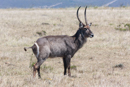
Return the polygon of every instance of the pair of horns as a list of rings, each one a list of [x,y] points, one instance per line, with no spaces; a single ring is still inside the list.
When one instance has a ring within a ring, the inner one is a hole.
[[[86,25],[88,25],[86,15],[86,11],[87,7],[86,5],[84,13],[85,21]],[[81,22],[80,18],[79,20],[78,12],[81,6],[77,9],[77,17],[79,21],[79,22],[83,24],[83,22]]]

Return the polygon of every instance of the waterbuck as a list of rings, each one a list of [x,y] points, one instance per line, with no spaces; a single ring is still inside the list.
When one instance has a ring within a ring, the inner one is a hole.
[[[70,65],[71,59],[74,55],[86,42],[88,37],[92,38],[93,36],[94,38],[94,35],[90,29],[91,24],[92,23],[88,24],[86,16],[86,13],[87,5],[84,12],[85,20],[86,25],[79,19],[78,12],[81,6],[77,9],[77,18],[79,22],[79,28],[76,33],[72,36],[63,35],[49,36],[42,37],[37,40],[32,47],[28,47],[26,48],[25,46],[24,50],[27,51],[28,48],[31,48],[37,59],[37,62],[34,64],[33,69],[33,77],[37,76],[36,75],[36,71],[38,71],[38,77],[41,78],[40,71],[40,67],[45,60],[49,57],[52,58],[57,57],[61,57],[63,58],[64,68],[64,75],[66,75],[66,69],[68,69],[68,76],[71,76],[70,67]]]

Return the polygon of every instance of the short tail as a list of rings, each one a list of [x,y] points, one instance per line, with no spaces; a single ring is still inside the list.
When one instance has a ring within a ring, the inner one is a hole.
[[[28,51],[26,50],[31,48],[33,47],[24,47],[24,51]]]

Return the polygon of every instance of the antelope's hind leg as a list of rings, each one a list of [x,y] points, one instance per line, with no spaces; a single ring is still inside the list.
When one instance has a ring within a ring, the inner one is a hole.
[[[45,58],[43,59],[38,59],[37,63],[35,65],[34,63],[33,70],[33,76],[35,79],[36,75],[36,71],[38,71],[38,77],[41,78],[40,71],[40,67],[45,60]]]
[[[40,71],[40,65],[38,69],[37,68],[38,73],[38,77],[41,78]]]

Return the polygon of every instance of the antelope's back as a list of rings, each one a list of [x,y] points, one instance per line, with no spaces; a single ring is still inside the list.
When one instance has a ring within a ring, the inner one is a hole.
[[[48,53],[49,51],[49,57],[65,57],[63,56],[67,55],[67,53],[71,53],[70,50],[71,52],[73,48],[74,50],[75,45],[74,47],[73,41],[74,42],[72,38],[72,37],[65,35],[60,35],[56,36],[49,36],[43,37],[38,39],[37,42],[40,47],[41,51],[45,53],[47,52]]]

